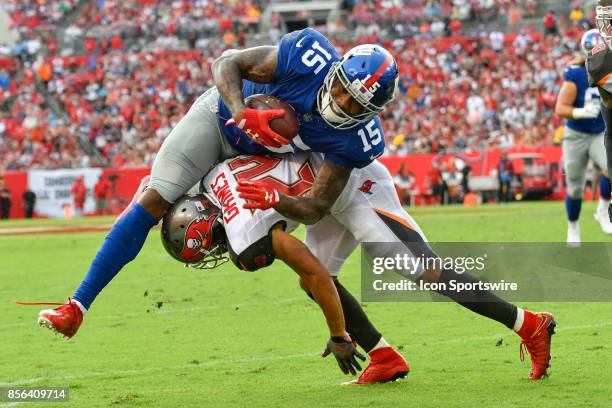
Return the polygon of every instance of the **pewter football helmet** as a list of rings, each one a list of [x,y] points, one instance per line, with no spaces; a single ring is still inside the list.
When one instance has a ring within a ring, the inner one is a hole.
[[[203,269],[212,269],[228,261],[225,231],[220,210],[216,207],[202,194],[196,195],[186,195],[177,200],[174,204],[166,213],[162,222],[161,232],[162,242],[167,252],[174,258],[183,263],[188,267]]]

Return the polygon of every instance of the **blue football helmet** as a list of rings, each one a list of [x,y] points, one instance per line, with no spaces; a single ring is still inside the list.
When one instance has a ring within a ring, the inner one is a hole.
[[[346,53],[341,61],[333,63],[318,94],[317,101],[317,107],[324,120],[335,129],[349,129],[367,121],[382,111],[388,103],[393,100],[399,77],[397,64],[391,54],[382,47],[372,44],[358,45]],[[364,109],[359,115],[352,116],[347,113],[339,106],[331,95],[331,88],[337,79],[343,86]]]
[[[584,33],[581,39],[580,45],[582,50],[585,55],[588,55],[589,53],[594,47],[603,42],[603,41],[599,32],[597,29],[591,29]]]

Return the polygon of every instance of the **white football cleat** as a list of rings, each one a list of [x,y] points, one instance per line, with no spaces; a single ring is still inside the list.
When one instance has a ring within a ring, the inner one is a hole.
[[[599,224],[602,230],[605,234],[612,234],[612,224],[606,211],[603,212],[598,210],[594,213],[594,218]]]
[[[577,221],[573,223],[569,223],[568,225],[567,238],[567,246],[570,247],[580,247],[581,245],[580,227]]]

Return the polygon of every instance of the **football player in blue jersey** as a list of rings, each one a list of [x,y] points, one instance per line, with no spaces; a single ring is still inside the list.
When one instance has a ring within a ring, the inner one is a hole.
[[[310,196],[298,198],[280,194],[262,183],[244,180],[239,191],[253,195],[252,199],[259,202],[251,207],[263,209],[273,207],[283,215],[306,224],[314,224],[327,213],[344,187],[353,168],[363,168],[384,152],[384,135],[378,115],[393,98],[398,79],[398,69],[393,57],[378,45],[359,45],[340,57],[328,40],[315,30],[306,29],[286,35],[278,47],[259,47],[243,51],[228,52],[214,63],[213,73],[221,98],[219,104],[219,118],[238,125],[221,127],[228,140],[242,151],[251,154],[305,150],[324,153],[325,159]],[[244,97],[258,93],[273,95],[291,104],[297,112],[300,123],[300,134],[289,143],[270,130],[263,115],[272,115],[245,107]],[[257,138],[245,138],[240,129]],[[247,77],[253,81],[241,81]]]
[[[200,96],[167,137],[156,157],[147,189],[117,220],[95,256],[83,281],[66,304],[39,314],[39,322],[70,337],[75,334],[83,315],[101,291],[126,264],[135,258],[140,251],[150,230],[164,215],[170,206],[202,178],[216,162],[244,153],[290,152],[308,150],[324,153],[325,159],[308,197],[289,197],[272,190],[259,189],[258,193],[265,192],[262,205],[273,206],[285,216],[307,224],[315,223],[327,213],[347,183],[352,169],[366,166],[384,152],[384,137],[378,114],[392,100],[397,86],[398,70],[395,60],[385,49],[376,45],[360,45],[341,57],[323,35],[312,29],[306,29],[285,35],[278,46],[265,46],[225,52],[213,65],[213,75],[215,86]],[[298,114],[301,122],[300,135],[290,142],[273,132],[269,125],[269,121],[284,114],[283,110],[261,110],[245,108],[244,98],[257,93],[271,94],[290,103]],[[243,186],[247,193],[258,186],[256,181]]]
[[[600,178],[600,195],[599,204],[594,216],[604,232],[612,235],[612,224],[608,218],[607,209],[610,198],[610,180],[607,174],[607,166],[604,142],[605,124],[601,114],[600,96],[596,87],[590,87],[585,64],[585,57],[581,56],[571,62],[564,72],[564,81],[558,96],[556,107],[557,115],[566,119],[563,142],[563,158],[567,188],[566,207],[568,222],[567,243],[571,246],[579,246],[581,241],[578,219],[580,214],[588,162],[592,159],[605,173]],[[581,47],[585,56],[596,46],[602,43],[598,30],[594,29],[586,32],[581,38]]]

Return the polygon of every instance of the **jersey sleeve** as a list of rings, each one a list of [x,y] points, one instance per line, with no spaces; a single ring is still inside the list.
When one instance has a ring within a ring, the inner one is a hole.
[[[299,76],[318,73],[318,68],[325,60],[329,60],[336,55],[336,51],[326,38],[322,34],[311,28],[307,28],[302,30],[292,32],[283,36],[279,44],[277,65],[275,73],[276,82],[294,78]],[[319,54],[314,51],[315,43],[318,43],[317,47]]]
[[[336,164],[348,167],[357,168],[362,168],[370,164],[384,153],[385,145],[385,137],[380,118],[376,116],[373,120],[356,128],[355,130],[348,134],[344,135],[345,144],[340,148],[325,154],[325,159]]]
[[[612,71],[612,64],[609,57],[610,53],[604,43],[603,46],[597,46],[588,54],[586,61],[586,65],[588,76],[589,86],[599,86],[607,90],[612,90],[612,85],[608,84],[610,78],[609,75]]]
[[[356,168],[363,168],[369,164],[374,160],[364,160],[358,161],[354,158],[348,157],[345,155],[334,153],[329,154],[325,154],[324,159],[329,161],[335,164],[347,167]]]
[[[569,66],[564,70],[563,79],[565,81],[571,82],[578,83],[579,79],[578,81],[579,70],[576,66],[572,65],[570,66]]]
[[[366,152],[360,151],[362,152],[334,152],[325,154],[324,159],[336,164],[347,167],[356,168],[360,169],[370,164],[384,153],[384,143],[381,142],[376,146]]]

